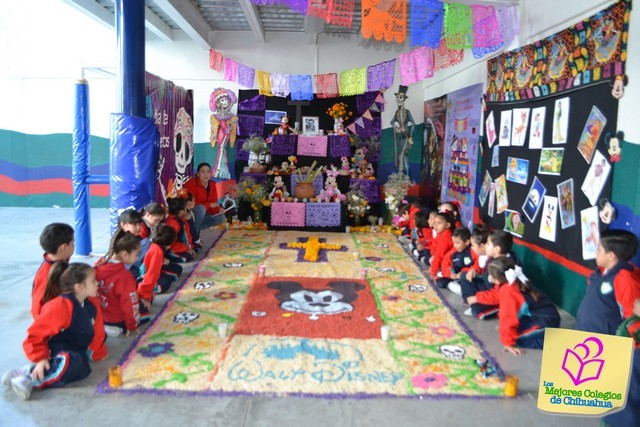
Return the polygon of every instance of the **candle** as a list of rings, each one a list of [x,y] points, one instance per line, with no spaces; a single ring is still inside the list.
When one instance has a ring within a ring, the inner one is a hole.
[[[357,252],[353,252],[352,256],[353,260],[358,260],[359,258],[359,253]]]
[[[229,325],[225,322],[218,324],[218,336],[221,338],[226,338],[227,334],[228,326]]]
[[[263,264],[259,266],[259,276],[264,276],[265,274],[266,269],[266,265]]]
[[[384,220],[381,216],[378,220],[378,225],[381,226],[383,225],[384,221]]]
[[[510,397],[515,397],[517,396],[518,376],[516,376],[508,375],[507,377],[506,375],[504,390],[504,395]]]
[[[387,325],[383,325],[385,326],[381,326],[381,337],[382,341],[389,341],[390,337],[390,327]]]
[[[367,269],[366,268],[362,268],[361,271],[361,277],[362,279],[366,279],[367,271]]]
[[[117,388],[122,386],[123,385],[122,376],[122,371],[120,365],[116,365],[109,368],[108,371],[109,386],[113,388]]]
[[[345,228],[345,232],[348,233],[350,233],[350,226],[346,226]]]

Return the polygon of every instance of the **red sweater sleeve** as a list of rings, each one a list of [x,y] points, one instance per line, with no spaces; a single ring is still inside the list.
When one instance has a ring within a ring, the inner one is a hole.
[[[28,329],[27,337],[23,343],[23,347],[26,356],[31,362],[36,363],[42,360],[49,358],[50,352],[48,345],[48,340],[70,326],[73,310],[73,303],[61,297],[57,297],[44,305],[40,313]]]
[[[500,299],[498,289],[494,287],[490,290],[480,291],[476,293],[476,299],[478,303],[486,305],[500,305]]]
[[[48,276],[52,266],[52,262],[48,261],[45,253],[45,259],[40,266],[35,276],[32,290],[31,313],[34,320],[39,315],[42,309],[45,290],[48,280]]]
[[[504,284],[499,287],[498,293],[499,295],[499,333],[502,344],[506,346],[515,346],[518,336],[519,321],[518,314],[520,309],[524,302],[524,298],[515,285]]]
[[[445,278],[450,278],[451,274],[451,270],[453,266],[452,259],[452,257],[456,252],[455,248],[452,247],[443,258],[441,265],[442,276]]]
[[[157,282],[160,277],[164,260],[164,252],[160,246],[155,243],[151,243],[150,247],[143,261],[145,272],[142,280],[138,285],[137,290],[139,297],[149,301],[153,299],[153,290]]]
[[[180,226],[179,219],[175,215],[171,215],[166,219],[165,224],[169,226],[175,230],[177,235],[178,235],[178,239],[171,245],[170,250],[175,253],[182,253],[187,252],[191,249],[189,246],[180,240]],[[189,234],[184,227],[185,234]]]
[[[84,304],[93,304],[96,309],[96,317],[94,320],[94,336],[88,348],[91,360],[98,361],[107,357],[106,336],[106,332],[105,334],[101,305],[98,299],[90,297],[85,300]]]
[[[445,231],[436,236],[434,244],[431,250],[431,255],[433,256],[433,260],[431,261],[430,272],[434,277],[440,269],[442,261],[446,255],[453,246],[452,240],[451,238],[452,234],[451,230],[445,230]]]
[[[417,241],[425,246],[425,248],[428,248],[431,243],[433,239],[432,233],[432,229],[428,227],[425,227],[420,230],[420,235],[417,240]]]
[[[631,317],[633,314],[633,306],[636,299],[640,298],[640,270],[635,267],[633,271],[622,269],[619,272],[615,277],[613,286],[614,288],[615,298],[620,308],[622,319]]]

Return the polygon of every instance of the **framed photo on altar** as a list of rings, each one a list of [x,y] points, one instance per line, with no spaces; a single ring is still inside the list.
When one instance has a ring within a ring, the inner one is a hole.
[[[303,116],[302,120],[303,128],[303,135],[318,135],[319,129],[319,117]]]
[[[280,125],[283,117],[287,115],[286,111],[266,110],[265,113],[265,123],[268,124],[275,124]]]

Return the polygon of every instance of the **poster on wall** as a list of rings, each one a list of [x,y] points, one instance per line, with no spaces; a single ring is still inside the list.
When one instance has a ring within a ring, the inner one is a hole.
[[[500,146],[511,146],[511,124],[512,114],[511,109],[507,111],[502,111],[501,114],[500,124],[499,141]]]
[[[581,211],[581,224],[582,246],[582,253],[583,259],[587,260],[596,258],[596,252],[598,247],[600,235],[599,226],[598,208],[596,206],[588,208]]]
[[[493,111],[492,111],[486,120],[485,134],[486,136],[489,148],[491,148],[495,142],[496,138],[496,131]]]
[[[424,133],[421,168],[419,190],[420,197],[435,205],[439,202],[442,179],[442,169],[447,106],[447,95],[440,97],[425,101]]]
[[[555,242],[556,238],[557,216],[557,198],[552,196],[544,196],[542,219],[540,227],[539,237],[548,241]]]
[[[511,144],[514,146],[524,146],[528,128],[530,109],[528,108],[513,109],[513,116],[512,139]]]
[[[599,138],[606,124],[606,118],[597,107],[593,106],[585,125],[577,147],[585,160],[590,163]]]
[[[443,167],[441,193],[441,201],[457,200],[460,204],[462,225],[467,226],[472,223],[477,175],[476,171],[477,167],[479,132],[482,121],[481,114],[482,84],[478,84],[448,94],[447,105],[445,135],[445,144],[443,156]]]
[[[531,123],[529,139],[529,149],[540,149],[543,147],[543,143],[544,125],[546,113],[546,107],[541,107],[532,109],[531,118]]]
[[[567,134],[569,122],[569,110],[570,106],[569,97],[565,97],[555,101],[554,107],[553,126],[552,144],[565,144],[567,141]]]
[[[612,167],[607,161],[603,154],[599,151],[595,151],[595,155],[581,188],[583,192],[588,199],[591,205],[595,205],[598,198],[606,182]]]

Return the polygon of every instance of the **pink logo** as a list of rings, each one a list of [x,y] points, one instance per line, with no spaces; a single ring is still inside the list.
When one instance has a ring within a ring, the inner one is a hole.
[[[604,366],[604,359],[597,359],[601,354],[603,350],[603,345],[602,341],[595,337],[589,337],[582,342],[574,346],[573,349],[566,348],[564,359],[562,363],[562,369],[568,374],[575,386],[585,382],[598,379]]]

